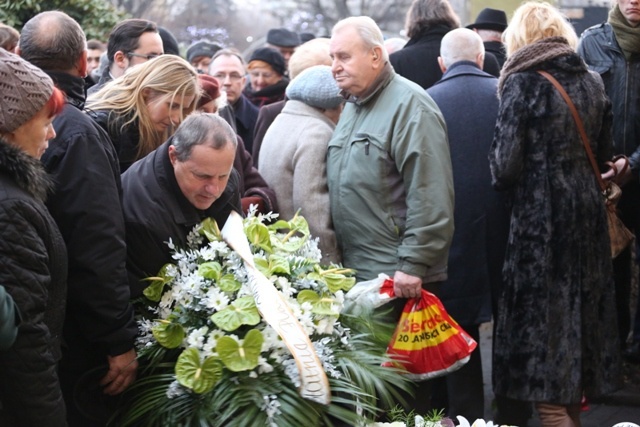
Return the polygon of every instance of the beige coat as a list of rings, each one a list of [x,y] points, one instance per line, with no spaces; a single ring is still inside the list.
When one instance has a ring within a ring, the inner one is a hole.
[[[295,100],[289,100],[268,130],[264,138],[260,152],[259,169],[262,176],[276,193],[279,204],[281,219],[290,220],[299,208],[308,222],[312,235],[319,238],[319,246],[322,252],[324,263],[342,262],[332,225],[326,174],[326,160],[327,144],[336,125],[318,109]]]

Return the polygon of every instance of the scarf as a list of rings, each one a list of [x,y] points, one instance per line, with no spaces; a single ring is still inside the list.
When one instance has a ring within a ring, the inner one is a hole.
[[[632,53],[640,53],[640,26],[636,27],[631,27],[616,3],[616,5],[610,11],[608,21],[613,29],[616,39],[626,58],[629,59]]]
[[[541,64],[552,59],[566,55],[575,54],[575,51],[569,45],[566,39],[562,37],[548,37],[527,45],[519,49],[507,59],[501,72],[498,85],[498,94],[501,95],[506,79],[511,75],[516,73],[534,68],[538,68]]]

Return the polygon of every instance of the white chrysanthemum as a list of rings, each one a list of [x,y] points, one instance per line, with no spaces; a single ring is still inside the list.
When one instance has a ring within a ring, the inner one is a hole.
[[[188,346],[196,348],[200,351],[203,347],[205,337],[208,332],[208,327],[205,326],[200,328],[192,330],[192,332],[188,335],[187,340]]]
[[[219,311],[225,308],[229,305],[230,301],[229,297],[220,289],[215,287],[211,287],[207,292],[205,298],[200,302],[203,304],[209,309]]]

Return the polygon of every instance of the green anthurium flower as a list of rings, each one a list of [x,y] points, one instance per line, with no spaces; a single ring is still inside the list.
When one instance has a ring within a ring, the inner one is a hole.
[[[221,360],[228,369],[234,372],[246,371],[251,370],[258,366],[258,362],[262,346],[264,339],[262,333],[254,328],[246,333],[242,346],[235,339],[226,336],[218,339],[216,350]]]
[[[267,277],[269,277],[270,276],[269,271],[269,262],[267,259],[256,257],[254,257],[254,263],[257,269],[263,274]]]
[[[201,222],[202,227],[199,233],[204,235],[210,242],[217,241],[221,241],[222,239],[221,233],[217,223],[213,218],[207,218]]]
[[[167,275],[167,268],[172,264],[166,264],[159,270],[157,277],[149,277],[142,280],[151,282],[143,291],[144,296],[153,302],[159,302],[162,296],[163,291],[165,284],[169,283],[173,278]]]
[[[309,290],[303,290],[298,293],[297,297],[297,301],[301,304],[307,302],[312,305],[312,312],[316,314],[323,315],[330,315],[338,316],[340,312],[333,309],[334,302],[336,303],[335,299],[327,295],[320,296],[319,294],[313,291]]]
[[[260,316],[254,300],[252,296],[246,296],[237,299],[229,306],[213,314],[210,318],[220,329],[227,331],[233,331],[243,325],[257,325],[260,321]]]
[[[355,277],[347,277],[342,274],[332,273],[328,273],[323,275],[323,277],[330,291],[334,293],[340,290],[347,291],[351,289],[355,284],[356,280]]]
[[[280,274],[290,274],[290,268],[289,263],[286,257],[277,255],[271,255],[269,258],[269,276],[279,273]]]
[[[245,227],[245,233],[248,239],[251,244],[260,248],[264,250],[269,253],[272,253],[273,251],[271,244],[269,229],[268,230],[267,226],[261,223],[254,223]]]
[[[212,357],[207,357],[202,363],[198,350],[192,347],[183,351],[178,358],[175,368],[176,379],[182,385],[192,390],[199,395],[210,391],[221,378],[223,366],[219,359]]]
[[[182,325],[166,320],[159,320],[157,324],[152,327],[152,334],[159,344],[166,348],[176,348],[180,346],[185,337],[185,331]]]
[[[221,290],[225,292],[236,292],[241,288],[242,284],[236,278],[233,274],[225,274],[218,280],[218,285]]]
[[[221,273],[222,271],[222,267],[220,263],[213,261],[209,262],[206,262],[199,265],[198,270],[198,274],[204,278],[216,281],[216,282],[220,280]]]

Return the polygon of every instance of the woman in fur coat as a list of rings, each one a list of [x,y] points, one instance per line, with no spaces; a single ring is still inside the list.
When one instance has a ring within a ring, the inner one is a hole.
[[[16,341],[7,349],[0,352],[0,426],[66,426],[66,412],[57,374],[57,363],[60,358],[61,335],[65,310],[67,265],[66,250],[61,234],[43,202],[51,184],[39,160],[55,133],[52,126],[53,117],[63,109],[65,97],[43,71],[18,57],[0,49],[0,97],[2,104],[0,115],[0,282],[15,302],[20,319]]]
[[[543,426],[579,426],[580,401],[583,395],[597,395],[612,391],[617,385],[619,358],[609,242],[604,202],[572,115],[560,94],[551,83],[535,71],[543,69],[555,77],[571,97],[582,119],[594,154],[601,167],[612,155],[611,108],[599,76],[590,74],[574,50],[577,40],[574,30],[556,9],[545,3],[529,2],[517,9],[505,35],[508,58],[499,83],[500,106],[494,139],[489,155],[494,188],[508,192],[511,202],[510,232],[504,268],[505,289],[500,297],[500,313],[495,326],[493,381],[495,394],[535,403]]]

